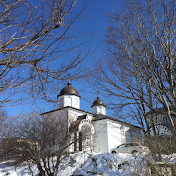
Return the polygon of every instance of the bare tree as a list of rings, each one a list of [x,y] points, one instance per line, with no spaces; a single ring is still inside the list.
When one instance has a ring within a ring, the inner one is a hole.
[[[108,15],[110,24],[108,27],[105,40],[106,50],[103,58],[98,61],[96,65],[97,72],[99,76],[99,87],[105,94],[109,96],[112,103],[116,107],[130,109],[130,114],[134,113],[135,120],[143,127],[143,132],[147,132],[148,128],[146,120],[147,112],[151,110],[157,113],[164,114],[166,115],[168,119],[173,132],[175,132],[175,128],[173,120],[171,116],[174,110],[176,112],[175,83],[175,31],[176,13],[175,15],[176,2],[172,0],[165,1],[161,0],[147,0],[143,1],[137,0],[126,0],[120,11],[115,11]],[[163,107],[162,111],[157,111],[157,107]]]
[[[66,113],[63,112],[58,115],[39,115],[35,112],[28,114],[15,119],[13,129],[10,134],[7,135],[2,141],[2,148],[3,154],[7,154],[10,157],[15,158],[18,164],[22,163],[27,160],[28,164],[28,167],[33,174],[32,166],[36,165],[39,171],[41,176],[47,175],[51,176],[57,175],[61,161],[68,156],[67,150],[69,146],[73,144],[73,142],[71,139],[71,133],[68,129],[68,118],[66,117]]]
[[[175,67],[176,63],[175,53],[176,49],[175,45],[176,39],[175,35],[176,23],[176,2],[173,0],[143,0],[126,0],[120,11],[114,11],[108,15],[110,25],[107,27],[106,36],[104,41],[106,48],[103,57],[95,62],[95,77],[94,86],[98,83],[98,87],[110,101],[109,106],[114,108],[124,120],[138,123],[142,128],[146,141],[154,160],[162,160],[162,153],[175,152],[175,127],[173,115],[176,111],[175,83],[176,75]],[[171,140],[162,139],[156,132],[152,117],[152,128],[154,132],[154,137],[151,138],[149,130],[150,126],[147,120],[148,112],[152,112],[156,114],[163,114],[167,119],[169,123],[168,125],[174,135]]]
[[[24,100],[28,100],[30,96],[35,99],[39,97],[45,99],[51,100],[48,95],[52,91],[59,89],[55,87],[57,82],[67,79],[67,72],[73,73],[71,79],[76,79],[80,77],[80,64],[83,59],[82,55],[82,51],[78,49],[81,43],[76,45],[71,41],[85,34],[78,31],[78,33],[72,33],[73,24],[80,16],[84,9],[84,8],[76,14],[73,9],[77,0],[43,0],[39,1],[21,0],[13,1],[15,0],[5,0],[0,2],[0,58],[0,94],[2,98],[0,102],[2,106],[18,103]],[[22,92],[29,95],[26,99],[22,96]]]
[[[0,138],[2,138],[5,132],[8,128],[7,123],[6,124],[8,117],[8,115],[6,109],[3,109],[1,106],[0,108]]]

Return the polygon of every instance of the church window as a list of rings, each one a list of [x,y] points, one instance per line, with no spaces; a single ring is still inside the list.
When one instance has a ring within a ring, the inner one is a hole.
[[[74,151],[77,151],[77,133],[75,131],[74,136]]]
[[[78,98],[75,98],[73,102],[74,102],[73,107],[77,107],[78,109]]]
[[[151,121],[150,117],[146,117],[148,118],[146,119],[149,126],[151,125]]]
[[[61,107],[64,107],[64,99],[62,98],[60,98],[59,104],[61,109]]]
[[[69,97],[65,97],[65,106],[72,106],[72,99],[69,95]]]
[[[158,122],[158,116],[155,116],[156,121],[156,125]]]
[[[125,132],[125,136],[127,144],[129,142],[131,142],[131,137],[132,139],[131,134],[131,130],[130,129],[126,131]]]
[[[82,132],[79,132],[79,151],[82,151]]]
[[[149,127],[151,127],[153,122],[152,123],[152,119],[150,117],[149,120]]]
[[[153,123],[156,124],[156,116],[153,116]]]

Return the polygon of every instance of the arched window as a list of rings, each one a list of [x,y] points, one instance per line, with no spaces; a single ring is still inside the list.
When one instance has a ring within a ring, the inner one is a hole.
[[[59,108],[65,107],[64,106],[64,99],[62,98],[60,98],[59,103]]]
[[[65,106],[72,106],[72,99],[69,95],[68,97],[65,97],[64,107]]]
[[[74,151],[77,151],[77,133],[75,131],[74,136]]]
[[[125,130],[125,135],[126,141],[127,143],[132,142],[131,139],[132,138],[131,135],[132,137],[131,132],[132,134],[131,129],[130,129],[126,131]]]
[[[79,132],[79,151],[82,151],[82,132]]]

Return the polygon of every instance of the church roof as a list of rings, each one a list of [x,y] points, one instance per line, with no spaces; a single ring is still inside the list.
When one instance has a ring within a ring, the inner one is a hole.
[[[97,114],[95,115],[94,116],[94,117],[92,121],[97,121],[107,119],[118,122],[122,124],[127,124],[125,125],[132,126],[138,128],[142,129],[141,128],[141,127],[135,125],[122,121],[119,120],[108,116],[106,115],[101,114]]]
[[[79,123],[80,125],[81,120],[77,120],[73,122],[72,122],[69,128],[70,133],[71,132],[75,132],[78,131]]]
[[[75,95],[81,97],[78,95],[78,91],[73,87],[71,87],[71,85],[70,81],[66,84],[69,85],[65,87],[61,90],[59,95],[57,96],[68,95]]]
[[[67,108],[76,110],[82,112],[86,113],[86,116],[88,114],[92,114],[94,118],[93,117],[92,121],[95,121],[107,119],[121,123],[131,126],[136,127],[141,129],[141,127],[125,122],[119,120],[105,115],[99,114],[94,114],[83,110],[68,106],[61,108],[46,112],[45,112],[39,115],[49,114],[47,113],[49,113],[62,110],[63,109],[67,109]],[[82,116],[83,116],[83,119],[85,115],[79,116],[80,118],[79,122],[80,121],[82,120]],[[77,122],[76,121],[74,125],[76,126],[77,123],[78,123],[78,127],[79,125],[80,124]]]
[[[92,108],[94,106],[102,105],[106,107],[107,106],[105,106],[103,101],[99,99],[99,95],[95,101],[94,101],[92,106],[90,107]]]
[[[157,108],[153,110],[151,110],[145,114],[147,114],[147,115],[151,114],[152,115],[156,113],[157,114],[165,114],[166,111],[164,107],[159,107],[161,108]],[[176,114],[174,112],[175,110],[173,106],[169,106],[171,113],[172,114]]]

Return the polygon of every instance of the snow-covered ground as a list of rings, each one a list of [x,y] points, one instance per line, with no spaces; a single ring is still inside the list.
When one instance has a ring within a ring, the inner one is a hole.
[[[141,157],[138,155],[126,154],[122,153],[116,154],[102,153],[104,154],[91,153],[91,154],[80,152],[81,153],[77,153],[70,155],[70,157],[65,158],[60,166],[58,176],[74,176],[78,175],[89,176],[97,175],[98,176],[134,176],[136,172],[137,173],[142,176],[146,174],[147,170],[147,166],[146,157]],[[4,162],[0,163],[0,176],[8,175],[11,176],[29,176],[32,174],[29,170],[25,165],[20,167],[15,167],[9,160],[8,162]],[[36,166],[33,167],[34,173],[34,175],[38,176],[38,170]]]

